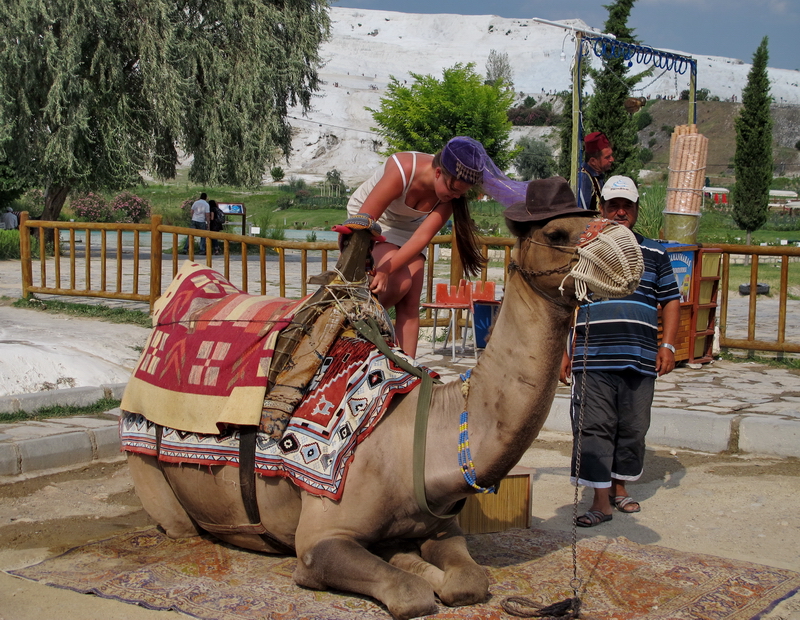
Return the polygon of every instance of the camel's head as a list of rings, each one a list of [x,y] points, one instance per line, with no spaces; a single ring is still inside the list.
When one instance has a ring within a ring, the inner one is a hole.
[[[512,258],[511,269],[518,272],[534,290],[562,305],[573,305],[590,297],[595,298],[618,298],[631,294],[638,286],[643,270],[643,260],[639,245],[633,233],[625,227],[608,220],[598,218],[596,213],[579,208],[567,181],[559,176],[530,182],[525,202],[513,205],[505,211],[506,222],[510,230],[518,239]]]

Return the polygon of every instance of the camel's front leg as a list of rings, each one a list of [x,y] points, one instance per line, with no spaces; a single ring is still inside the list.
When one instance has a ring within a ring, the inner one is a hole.
[[[298,585],[316,589],[326,589],[331,588],[368,595],[384,603],[394,617],[402,620],[435,613],[438,609],[432,587],[422,578],[392,566],[369,551],[352,539],[342,538],[329,538],[320,540],[308,548],[301,550],[298,540],[298,564],[293,576]]]
[[[445,572],[441,584],[436,591],[443,603],[450,606],[470,605],[482,602],[488,597],[489,582],[485,569],[478,565],[470,556],[463,533],[454,520],[445,529],[435,534],[420,544],[421,558]]]

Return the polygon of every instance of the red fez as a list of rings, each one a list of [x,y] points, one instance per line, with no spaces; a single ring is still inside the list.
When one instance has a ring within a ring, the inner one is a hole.
[[[592,153],[601,151],[606,148],[611,147],[608,139],[604,133],[598,131],[589,134],[585,136],[584,140],[586,152]]]

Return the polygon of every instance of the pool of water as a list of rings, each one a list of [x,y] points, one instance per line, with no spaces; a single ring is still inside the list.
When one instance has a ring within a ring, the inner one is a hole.
[[[337,241],[338,234],[332,231],[316,231],[289,229],[284,229],[285,240],[298,241],[305,241],[312,232],[316,232],[316,241]],[[122,231],[122,243],[123,247],[132,247],[134,243],[134,231]],[[94,230],[90,232],[90,241],[93,248],[99,248],[101,244],[101,231]],[[139,232],[139,239],[140,247],[150,247],[151,243],[151,236],[150,232]],[[116,247],[117,239],[117,232],[106,232],[107,247],[111,248]],[[78,230],[76,233],[76,240],[83,242],[86,237],[86,230]],[[61,236],[62,242],[68,242],[69,236],[68,231],[62,231]],[[238,228],[230,231],[235,234],[239,233]],[[164,238],[164,244],[170,236],[167,235]],[[181,235],[178,237],[182,240],[185,236]]]

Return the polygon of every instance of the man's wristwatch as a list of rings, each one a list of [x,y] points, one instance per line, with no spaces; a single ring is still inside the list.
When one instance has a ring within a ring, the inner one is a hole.
[[[672,352],[674,355],[676,351],[675,348],[672,344],[667,343],[663,343],[659,346],[662,348],[666,348]]]

